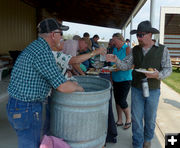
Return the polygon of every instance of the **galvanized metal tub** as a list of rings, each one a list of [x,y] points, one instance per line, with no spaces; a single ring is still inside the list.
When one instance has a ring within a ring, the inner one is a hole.
[[[52,94],[51,113],[50,130],[52,134],[57,137],[62,138],[73,148],[101,148],[105,143],[106,136],[107,132],[108,114],[108,108],[110,96],[111,82],[105,79],[92,76],[80,76],[75,78],[79,81],[78,82],[85,90],[85,92],[76,92],[67,94],[58,92],[54,90]]]

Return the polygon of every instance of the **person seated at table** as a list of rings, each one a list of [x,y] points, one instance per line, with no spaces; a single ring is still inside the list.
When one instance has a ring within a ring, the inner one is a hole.
[[[88,69],[92,67],[91,64],[91,59],[92,58],[88,59],[82,62],[83,63],[79,66],[83,66],[81,65],[85,66],[86,69]],[[85,48],[79,48],[78,53],[80,55],[92,52],[88,49],[88,46]],[[85,41],[86,45],[88,45],[87,41],[86,40],[85,38],[82,39]]]
[[[130,47],[130,40],[128,39],[127,38],[125,42],[126,44],[126,45]]]
[[[82,39],[75,35],[73,38],[75,39],[71,40],[66,40],[64,43],[64,47],[62,51],[64,53],[72,56],[76,56],[78,53],[79,48],[86,49],[87,49],[87,45],[85,41],[83,40],[85,39]],[[85,75],[85,73],[81,70],[80,65],[80,63],[76,64],[72,64],[71,66],[71,69],[74,75]]]
[[[92,43],[92,47],[91,45],[92,50],[93,50],[100,47],[98,43],[99,37],[97,34],[92,37],[94,38],[90,38],[90,39]]]
[[[112,54],[113,52],[113,50],[115,47],[113,39],[111,38],[109,41],[107,49],[107,54]]]
[[[113,43],[112,37],[109,41],[107,49],[107,54],[112,54],[113,52],[114,47],[115,49],[114,41]],[[111,62],[106,62],[106,60],[104,66],[111,66]]]
[[[80,68],[80,64],[84,61],[85,61],[90,58],[96,55],[103,54],[105,50],[104,48],[99,48],[89,53],[78,55],[77,56],[77,51],[81,51],[86,49],[87,45],[85,43],[84,39],[79,39],[78,41],[76,40],[68,40],[64,43],[62,39],[60,42],[60,46],[54,51],[53,52],[54,56],[56,60],[56,62],[61,70],[63,75],[66,74],[67,70],[69,67],[69,65],[72,65],[74,69],[81,73],[83,75],[85,74],[80,72],[83,71]],[[70,73],[67,73],[66,77],[68,77],[68,74],[69,74],[70,77],[71,75]],[[67,48],[62,48],[65,47]],[[74,48],[75,47],[77,48]]]
[[[78,35],[74,35],[72,39],[74,40],[78,40],[82,38]]]
[[[87,50],[82,53],[82,54],[87,53],[93,51],[92,47],[92,43],[90,39],[90,36],[88,32],[86,32],[83,34],[83,38],[84,38],[87,45],[88,45]],[[84,60],[83,65],[85,65],[87,69],[92,68],[92,61],[93,60],[89,59],[85,61]]]
[[[84,37],[86,44],[87,42],[88,47],[88,51],[92,51],[92,43],[90,39],[90,36],[88,32],[85,32],[83,35],[83,39]]]

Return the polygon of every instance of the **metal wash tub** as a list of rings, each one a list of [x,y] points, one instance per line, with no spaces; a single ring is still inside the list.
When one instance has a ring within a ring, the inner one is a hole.
[[[78,82],[85,90],[85,92],[76,92],[67,94],[58,92],[54,90],[52,94],[51,113],[51,125],[50,129],[52,134],[57,137],[62,138],[73,148],[101,148],[105,143],[106,136],[107,132],[108,112],[108,107],[110,96],[111,82],[105,79],[93,76],[80,76],[75,78],[79,81]]]

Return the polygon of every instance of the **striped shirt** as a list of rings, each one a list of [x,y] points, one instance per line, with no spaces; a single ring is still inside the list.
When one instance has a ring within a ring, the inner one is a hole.
[[[52,87],[55,89],[61,84],[65,82],[66,80],[65,78],[61,73],[57,65],[51,49],[47,43],[43,38],[39,37],[38,39],[34,41],[28,46],[23,50],[17,59],[15,64],[11,73],[11,77],[10,82],[8,88],[8,92],[10,96],[22,101],[28,102],[39,101],[43,101],[47,96],[49,92]]]
[[[161,63],[162,69],[159,73],[159,79],[161,80],[167,77],[171,74],[172,70],[172,67],[169,53],[167,47],[165,47],[164,50]],[[117,67],[122,70],[127,70],[132,68],[133,64],[133,57],[132,50],[131,52],[128,56],[123,59],[123,61],[122,61],[118,59],[116,65],[117,63]],[[146,55],[147,53],[151,48],[147,49],[143,49],[143,54]],[[159,46],[157,43],[155,46]]]

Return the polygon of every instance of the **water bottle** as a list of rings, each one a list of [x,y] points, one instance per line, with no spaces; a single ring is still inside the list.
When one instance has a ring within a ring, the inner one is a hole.
[[[102,62],[106,61],[106,56],[104,55],[100,55],[100,61],[104,61]],[[101,47],[105,48],[104,44],[101,44]]]
[[[145,79],[142,79],[142,84],[143,96],[145,97],[149,97],[149,88],[147,78],[143,78]]]
[[[95,49],[94,45],[92,48],[93,52]]]

